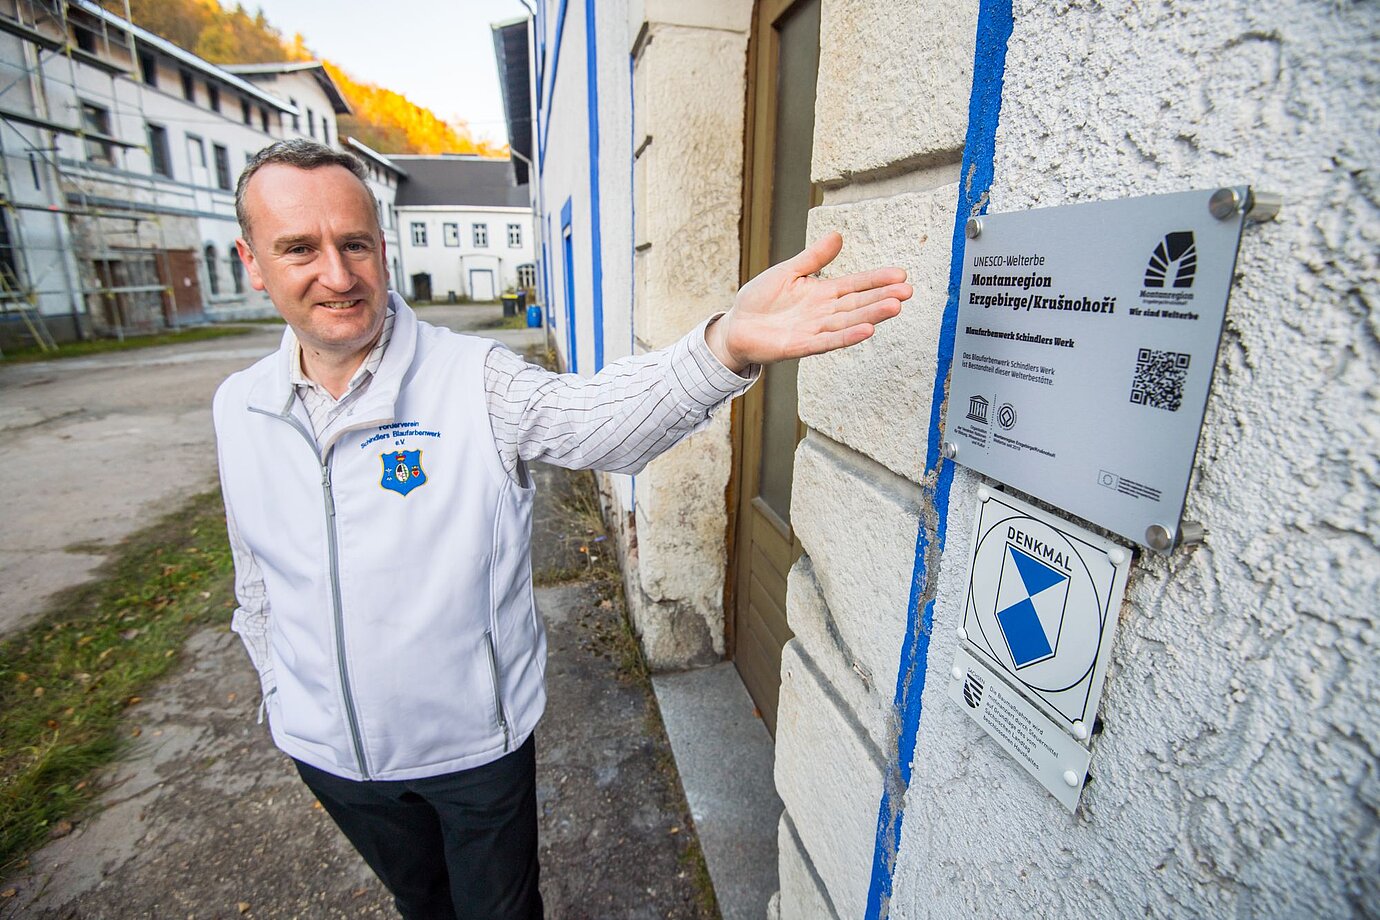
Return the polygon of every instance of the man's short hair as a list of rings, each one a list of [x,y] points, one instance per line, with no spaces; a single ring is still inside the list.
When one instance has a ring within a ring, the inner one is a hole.
[[[367,181],[368,172],[362,162],[352,154],[307,139],[296,138],[276,142],[258,151],[250,160],[239,177],[235,194],[235,209],[238,222],[245,239],[250,237],[250,224],[245,204],[245,192],[251,177],[265,165],[282,164],[305,170],[312,170],[328,166],[340,166],[348,170],[361,182],[373,203],[376,220],[378,219],[378,203]]]

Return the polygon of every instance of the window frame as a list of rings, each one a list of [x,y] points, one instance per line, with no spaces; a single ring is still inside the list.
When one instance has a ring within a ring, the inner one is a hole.
[[[234,186],[230,175],[229,150],[226,145],[218,144],[213,144],[214,168],[217,188],[226,191],[232,190]]]
[[[508,247],[511,249],[519,249],[523,247],[522,236],[522,225],[519,223],[507,223],[507,229]]]
[[[174,178],[168,128],[164,125],[146,122],[146,130],[150,159],[150,168],[152,173],[170,179]]]
[[[472,226],[472,239],[474,248],[489,248],[488,223],[474,223]]]
[[[109,136],[111,134],[110,109],[97,103],[83,99],[79,99],[81,118],[83,129],[95,133]],[[113,144],[107,141],[83,137],[87,161],[101,162],[112,166],[114,161]]]
[[[460,247],[460,241],[459,222],[446,222],[442,224],[443,230],[443,244],[447,247]]]
[[[410,235],[411,243],[414,248],[428,248],[428,242],[427,224],[423,221],[412,221],[410,224]]]

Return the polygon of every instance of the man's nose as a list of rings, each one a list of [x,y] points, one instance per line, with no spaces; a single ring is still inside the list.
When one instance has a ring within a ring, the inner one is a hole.
[[[320,265],[319,282],[330,290],[343,293],[354,287],[355,276],[348,262],[340,251],[333,247],[325,247]]]

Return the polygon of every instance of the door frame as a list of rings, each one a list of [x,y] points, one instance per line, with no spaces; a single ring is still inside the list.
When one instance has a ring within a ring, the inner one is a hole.
[[[744,284],[768,265],[754,265],[754,256],[770,252],[772,177],[776,115],[774,84],[757,80],[758,72],[776,73],[779,53],[774,23],[800,0],[756,0],[748,44],[740,223],[740,248],[739,285]],[[730,419],[731,457],[730,475],[725,494],[727,563],[723,595],[725,652],[729,660],[737,658],[737,604],[739,599],[741,510],[742,495],[755,492],[760,473],[760,451],[753,457],[746,456],[745,432],[762,428],[763,404],[760,399],[734,399]],[[793,557],[798,559],[802,548],[792,531]],[[806,431],[797,416],[797,444]],[[811,194],[811,208],[818,204],[819,193],[816,187]],[[769,521],[779,529],[780,520],[775,514],[768,514]],[[756,176],[766,177],[764,181],[754,186]]]

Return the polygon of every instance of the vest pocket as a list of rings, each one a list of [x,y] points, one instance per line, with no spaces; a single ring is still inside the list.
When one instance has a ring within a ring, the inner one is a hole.
[[[509,728],[502,702],[500,674],[493,633],[489,630],[484,633],[490,669],[496,721],[503,735],[505,754],[509,749],[510,745]]]

